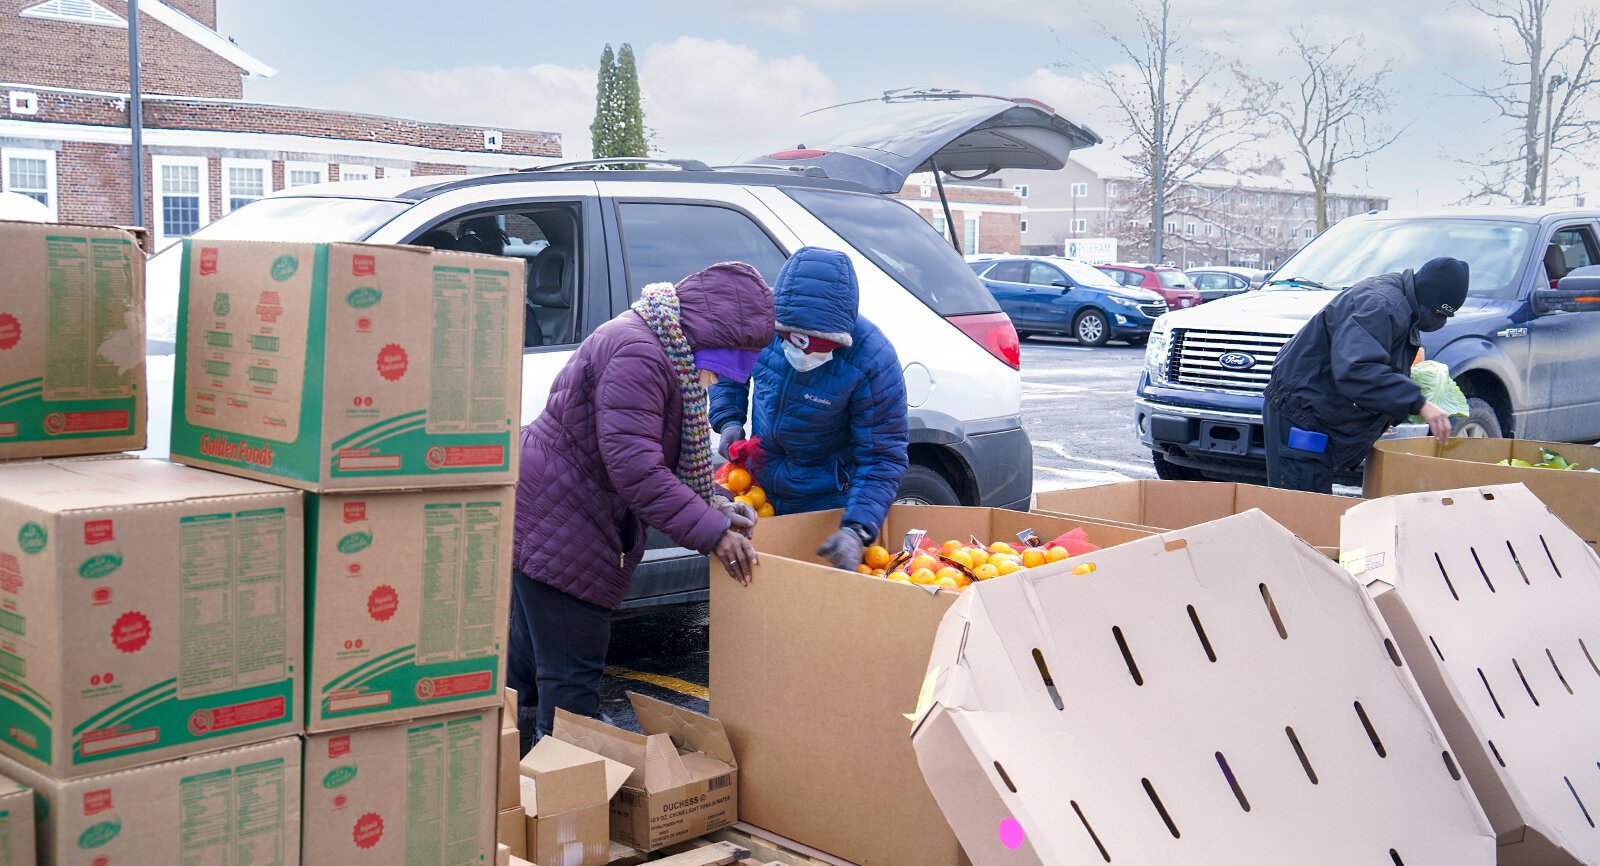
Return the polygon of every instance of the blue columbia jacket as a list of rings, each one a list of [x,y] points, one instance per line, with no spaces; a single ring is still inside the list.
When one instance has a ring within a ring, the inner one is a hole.
[[[877,327],[858,313],[858,284],[849,258],[836,251],[807,247],[796,252],[784,265],[773,288],[778,329],[841,342],[828,363],[808,372],[798,372],[785,358],[781,334],[760,355],[749,385],[722,380],[710,390],[712,430],[746,422],[746,406],[752,407],[749,435],[760,438],[766,456],[756,478],[778,514],[844,508],[843,523],[855,523],[876,534],[886,517],[908,463],[907,405],[903,373],[893,346]]]

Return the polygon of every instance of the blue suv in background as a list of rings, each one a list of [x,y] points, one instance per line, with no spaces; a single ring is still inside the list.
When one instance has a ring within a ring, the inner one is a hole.
[[[1069,258],[1012,256],[995,258],[974,257],[969,263],[1012,322],[1021,340],[1036,334],[1055,334],[1074,337],[1085,346],[1101,346],[1114,338],[1141,346],[1148,338],[1156,319],[1167,312],[1167,306],[1160,294],[1144,289],[1124,286],[1091,265]]]

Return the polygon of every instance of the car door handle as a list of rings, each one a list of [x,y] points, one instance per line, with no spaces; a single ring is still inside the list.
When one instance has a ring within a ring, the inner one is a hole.
[[[1031,287],[1024,290],[1027,292],[1032,293],[1037,291],[1037,289]]]

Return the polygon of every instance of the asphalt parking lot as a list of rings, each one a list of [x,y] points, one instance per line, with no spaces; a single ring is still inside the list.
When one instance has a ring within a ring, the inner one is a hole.
[[[1080,347],[1068,339],[1035,338],[1023,344],[1023,420],[1034,446],[1035,491],[1154,476],[1148,451],[1141,448],[1131,429],[1132,401],[1143,362],[1143,349],[1116,343],[1097,348]],[[705,713],[708,707],[706,630],[709,620],[708,605],[698,603],[621,620],[614,623],[607,677],[602,687],[603,712],[616,723],[631,727],[634,721],[625,692],[637,691]]]

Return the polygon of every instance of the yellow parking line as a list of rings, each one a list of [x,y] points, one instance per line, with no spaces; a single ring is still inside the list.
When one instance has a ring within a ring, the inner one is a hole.
[[[704,686],[667,675],[644,672],[609,665],[605,670],[605,674],[612,677],[625,678],[654,685],[687,696],[703,700],[709,700],[709,690]]]

